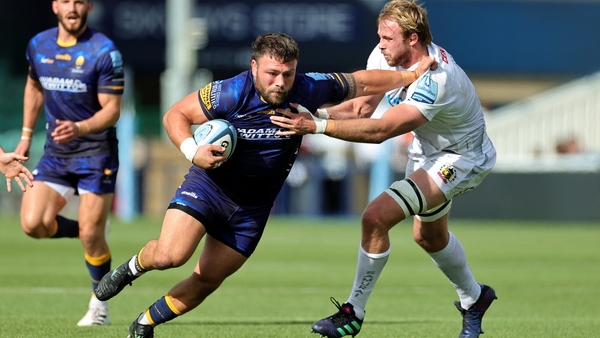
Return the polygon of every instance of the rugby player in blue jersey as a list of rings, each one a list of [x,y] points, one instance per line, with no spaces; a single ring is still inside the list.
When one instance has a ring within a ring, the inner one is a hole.
[[[53,0],[52,8],[58,19],[58,26],[39,33],[30,40],[26,52],[29,69],[24,95],[23,133],[15,152],[22,155],[28,155],[35,125],[43,107],[46,120],[46,140],[43,155],[33,172],[35,178],[33,187],[23,197],[20,215],[22,228],[26,234],[34,238],[80,238],[85,252],[85,260],[92,282],[92,294],[86,315],[78,322],[79,326],[103,325],[110,323],[107,303],[97,299],[93,293],[101,277],[110,270],[111,256],[105,234],[105,228],[112,201],[119,163],[115,125],[120,116],[121,99],[124,86],[123,63],[121,54],[112,41],[99,32],[86,26],[86,19],[94,7],[90,0]],[[79,220],[69,219],[58,214],[73,194],[80,194]]]
[[[311,109],[315,109],[326,103],[335,103],[358,96],[380,93],[411,82],[432,63],[432,59],[414,72],[376,71],[361,71],[350,74],[336,73],[315,73],[301,74],[296,72],[299,54],[297,43],[286,34],[266,34],[257,38],[252,46],[251,69],[232,78],[216,81],[185,97],[168,110],[163,121],[170,139],[193,164],[170,204],[164,218],[159,238],[149,242],[133,257],[103,277],[96,291],[98,299],[107,300],[118,294],[125,286],[149,270],[162,270],[181,266],[188,261],[202,239],[205,238],[204,248],[192,274],[176,285],[165,295],[140,314],[130,326],[130,337],[154,337],[154,327],[177,317],[195,308],[217,289],[226,278],[238,270],[253,253],[261,237],[275,199],[291,169],[301,143],[301,137],[277,137],[279,129],[272,124],[269,117],[276,113],[275,108],[290,109],[289,102],[297,102]],[[217,118],[229,120],[237,130],[238,142],[235,151],[224,164],[213,170],[214,164],[224,162],[225,158],[214,154],[225,150],[217,145],[197,146],[191,134],[191,126]]]

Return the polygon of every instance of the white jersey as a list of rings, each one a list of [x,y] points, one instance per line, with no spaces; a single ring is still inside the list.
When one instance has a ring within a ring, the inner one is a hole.
[[[443,49],[432,43],[428,47],[429,55],[437,61],[439,67],[434,71],[428,71],[407,88],[403,87],[387,92],[385,98],[390,105],[407,104],[417,107],[429,121],[414,131],[415,137],[409,149],[409,153],[418,157],[427,157],[435,155],[441,152],[448,152],[463,155],[480,164],[484,154],[496,152],[487,135],[483,111],[482,107],[473,85],[467,75],[456,63],[451,55]],[[401,67],[392,67],[388,65],[380,50],[376,47],[371,54],[367,63],[367,69],[406,70]],[[414,70],[419,64],[415,64],[409,70]]]
[[[456,63],[451,55],[443,49],[432,43],[428,47],[428,54],[438,62],[438,67],[435,71],[429,70],[408,87],[399,88],[385,93],[385,99],[391,105],[408,104],[416,107],[430,121],[413,131],[414,137],[408,149],[409,159],[406,172],[407,176],[419,168],[425,169],[435,181],[449,200],[476,187],[490,171],[495,164],[496,154],[493,144],[487,136],[483,110],[473,85],[467,75]],[[401,67],[392,67],[388,65],[380,50],[376,47],[371,54],[367,63],[367,69],[406,70]],[[408,70],[414,70],[419,64],[415,64]]]

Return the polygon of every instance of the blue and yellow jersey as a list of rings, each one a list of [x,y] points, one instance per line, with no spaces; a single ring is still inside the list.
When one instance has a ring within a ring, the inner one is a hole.
[[[286,102],[280,107],[271,106],[262,99],[254,86],[254,80],[250,70],[231,78],[210,83],[198,92],[200,105],[208,119],[226,119],[237,129],[238,141],[234,154],[219,168],[204,171],[196,167],[192,169],[202,175],[206,175],[220,187],[237,203],[244,205],[259,205],[273,202],[281,188],[296,158],[302,140],[302,136],[282,137],[275,135],[281,129],[270,121],[270,116],[277,114],[275,108],[288,108],[290,103],[298,103],[313,112],[325,103],[338,103],[346,99],[349,93],[349,86],[345,77],[338,73],[318,73],[296,74],[294,85]]]
[[[117,152],[116,128],[112,127],[98,133],[83,136],[65,144],[57,144],[50,136],[56,125],[55,120],[82,121],[92,116],[101,109],[97,93],[122,94],[124,87],[124,76],[122,55],[111,40],[103,34],[89,27],[73,44],[61,45],[57,39],[58,27],[41,32],[31,39],[27,47],[26,56],[30,66],[29,76],[42,84],[44,95],[44,107],[47,126],[47,135],[45,150],[46,155],[61,157],[76,157]]]

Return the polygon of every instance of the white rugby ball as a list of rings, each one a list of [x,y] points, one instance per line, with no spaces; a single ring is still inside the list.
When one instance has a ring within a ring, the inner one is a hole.
[[[235,149],[237,142],[237,134],[234,126],[226,120],[220,119],[216,119],[214,120],[210,120],[200,125],[194,132],[194,139],[197,145],[201,145],[212,144],[221,146],[226,148],[225,152],[222,154],[229,158]],[[216,168],[223,163],[218,163],[212,168]]]

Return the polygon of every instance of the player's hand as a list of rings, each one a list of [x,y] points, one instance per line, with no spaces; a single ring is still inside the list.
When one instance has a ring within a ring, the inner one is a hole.
[[[11,179],[15,178],[14,179],[20,187],[22,191],[26,192],[26,185],[32,188],[33,184],[32,182],[34,178],[30,171],[26,167],[21,164],[29,158],[15,153],[2,153],[0,156],[0,167],[6,178],[7,186],[7,191],[10,192],[12,191]]]
[[[431,57],[427,55],[421,58],[419,65],[416,70],[416,71],[418,75],[419,76],[423,74],[428,70],[430,69],[432,70],[436,70],[438,66],[438,63]]]
[[[205,145],[199,146],[197,151],[192,161],[193,164],[201,168],[206,169],[212,169],[217,167],[224,163],[227,159],[227,157],[222,155],[226,149],[220,146],[211,144],[207,144]]]
[[[304,107],[298,104],[290,103],[291,107],[296,109],[298,113],[293,112],[289,109],[283,109],[279,108],[275,110],[282,116],[271,116],[270,118],[272,123],[287,130],[288,131],[280,131],[275,134],[278,136],[282,136],[303,135],[316,133],[316,120],[320,120]]]
[[[57,118],[56,123],[57,124],[56,128],[52,131],[51,136],[55,142],[59,144],[63,144],[68,142],[74,139],[79,136],[79,129],[75,123],[76,122],[65,120],[58,120]]]

